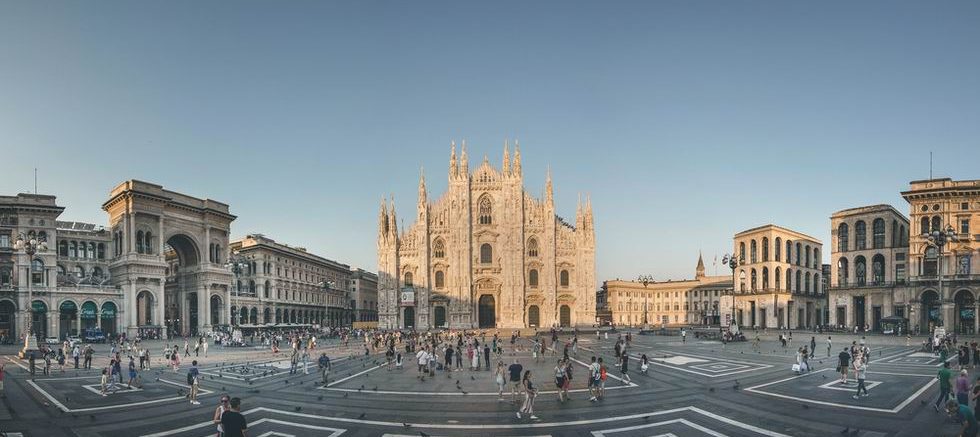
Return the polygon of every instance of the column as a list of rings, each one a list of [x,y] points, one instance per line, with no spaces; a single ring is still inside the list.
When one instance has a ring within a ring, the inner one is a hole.
[[[152,307],[155,314],[153,324],[161,327],[161,333],[160,331],[161,338],[167,338],[167,330],[168,328],[165,323],[165,304],[164,293],[161,279],[161,287],[153,298]]]
[[[47,336],[54,337],[60,337],[60,308],[54,310],[50,310],[51,307],[49,305],[49,311],[47,314],[48,319],[47,321],[48,329]]]
[[[76,331],[77,335],[81,337],[82,334],[81,329],[81,307],[79,306],[76,311]]]
[[[838,321],[839,324],[844,324],[845,328],[849,328],[853,326],[855,321],[854,310],[853,308],[854,304],[852,296],[849,295],[843,296],[847,299],[845,307],[845,321]]]
[[[164,252],[164,247],[165,241],[163,225],[163,217],[158,215],[158,247],[156,253],[162,256]]]
[[[180,305],[180,321],[181,333],[184,335],[188,335],[190,326],[189,313],[190,300],[188,297],[188,293],[180,293],[180,299],[179,297]]]
[[[198,323],[199,331],[203,331],[210,328],[210,319],[209,296],[208,297],[209,289],[205,283],[199,290],[197,294],[198,296]]]
[[[976,305],[974,309],[974,321],[973,332],[974,334],[978,332],[980,332],[980,315],[980,305]]]
[[[127,333],[129,335],[135,336],[138,324],[136,306],[137,308],[136,295],[137,297],[136,284],[135,280],[130,280],[128,289],[125,293],[124,305],[125,321],[125,326],[128,326]],[[122,315],[117,314],[117,319],[122,318]],[[123,308],[117,308],[117,310],[123,310]]]

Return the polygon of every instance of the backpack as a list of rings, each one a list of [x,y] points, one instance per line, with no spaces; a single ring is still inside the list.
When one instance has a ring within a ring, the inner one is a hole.
[[[194,379],[193,375],[189,372],[187,374],[187,384],[189,385],[193,385]]]

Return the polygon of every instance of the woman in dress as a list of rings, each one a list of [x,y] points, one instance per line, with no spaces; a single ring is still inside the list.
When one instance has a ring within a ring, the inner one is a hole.
[[[478,347],[474,348],[471,345],[471,357],[470,355],[471,363],[471,369],[478,370],[480,369],[480,356]]]
[[[498,361],[498,363],[494,375],[495,382],[498,387],[498,401],[504,401],[503,394],[506,382],[506,376],[505,378],[506,370],[503,361]]]
[[[522,418],[521,412],[522,413],[528,414],[530,419],[537,419],[539,418],[533,414],[533,406],[534,400],[537,394],[537,391],[531,379],[531,370],[526,370],[521,381],[525,391],[525,400],[521,409],[517,414],[518,419]]]

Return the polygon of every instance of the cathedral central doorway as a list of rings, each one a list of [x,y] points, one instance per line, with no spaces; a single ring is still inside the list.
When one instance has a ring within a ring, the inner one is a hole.
[[[479,328],[492,328],[496,327],[495,318],[495,302],[493,296],[489,295],[482,295],[479,299],[478,310],[479,324]]]
[[[404,308],[404,329],[411,329],[415,327],[415,308],[410,306]]]
[[[562,305],[560,308],[560,327],[571,327],[571,318],[570,307],[567,305]]]

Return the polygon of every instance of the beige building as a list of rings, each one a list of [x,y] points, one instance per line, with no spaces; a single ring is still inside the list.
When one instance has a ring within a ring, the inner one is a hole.
[[[239,274],[232,290],[231,309],[231,324],[245,327],[275,324],[294,324],[317,325],[334,327],[350,326],[353,318],[349,288],[352,273],[349,266],[308,252],[305,248],[292,246],[278,242],[261,234],[252,234],[230,243],[231,252],[246,257],[250,266]]]
[[[826,296],[822,286],[821,242],[805,234],[775,225],[770,224],[737,233],[734,237],[734,252],[741,262],[736,269],[737,285],[734,307],[735,319],[740,326],[746,327],[803,329],[822,324],[825,319]],[[726,299],[721,302],[723,318],[732,310],[730,300]]]
[[[354,321],[367,322],[378,321],[378,279],[377,274],[359,269],[352,269],[350,280],[351,302],[351,307],[354,313]]]
[[[856,326],[863,330],[867,325],[872,330],[879,331],[882,318],[892,316],[906,317],[905,300],[910,290],[908,283],[908,240],[909,222],[902,213],[888,205],[874,205],[838,211],[831,216],[831,286],[828,291],[831,308],[829,325],[851,328]]]
[[[449,188],[436,202],[429,202],[423,176],[419,181],[417,209],[414,223],[400,232],[395,216],[394,205],[381,205],[379,216],[378,249],[379,324],[381,328],[510,328],[595,325],[595,241],[591,203],[579,204],[574,225],[556,216],[551,177],[549,172],[543,200],[534,198],[524,188],[520,153],[516,146],[513,161],[505,144],[501,169],[494,168],[486,158],[477,169],[470,171],[465,145],[459,160],[453,143],[449,166]]]
[[[605,281],[603,285],[606,295],[607,307],[611,313],[612,323],[621,326],[665,325],[719,324],[721,319],[720,302],[730,295],[732,285],[731,276],[706,276],[703,261],[699,255],[695,279],[652,282],[613,280]]]
[[[911,231],[908,250],[910,262],[909,277],[912,293],[906,303],[909,308],[913,326],[920,325],[920,331],[939,325],[958,332],[978,332],[977,296],[980,291],[980,212],[980,180],[954,181],[948,178],[912,181],[910,189],[901,193],[910,206]],[[938,248],[925,234],[935,231],[943,231],[948,228],[955,239]]]
[[[101,227],[91,224],[57,220],[65,208],[57,205],[55,196],[22,193],[15,196],[0,196],[0,338],[17,338],[23,334],[27,314],[23,309],[28,307],[28,287],[31,295],[30,306],[33,312],[33,331],[38,337],[78,335],[88,328],[100,328],[107,334],[118,333],[124,329],[122,291],[109,280],[109,258],[110,234]],[[15,250],[14,243],[20,235],[46,241],[47,251],[35,253],[32,258],[22,251]]]

